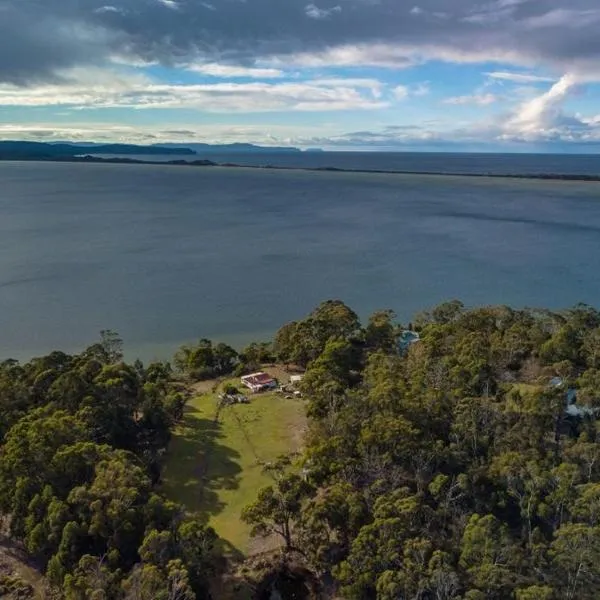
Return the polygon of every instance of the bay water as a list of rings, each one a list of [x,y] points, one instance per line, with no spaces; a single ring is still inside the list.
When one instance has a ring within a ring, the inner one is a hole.
[[[416,311],[456,297],[471,305],[487,303],[562,308],[581,302],[600,305],[600,183],[416,175],[291,171],[139,165],[0,162],[0,358],[25,359],[57,349],[76,352],[97,339],[100,329],[113,328],[123,336],[128,358],[169,358],[180,344],[204,337],[241,346],[249,341],[268,339],[283,322],[303,316],[322,300],[340,297],[364,317],[378,308],[393,308],[406,323]],[[598,156],[587,162],[563,160],[567,167],[597,173]],[[558,160],[554,157],[544,168],[553,173]],[[520,157],[507,168],[514,173]],[[314,160],[326,160],[316,152]]]

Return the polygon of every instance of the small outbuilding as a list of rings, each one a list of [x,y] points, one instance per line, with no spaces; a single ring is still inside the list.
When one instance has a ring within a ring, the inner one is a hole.
[[[241,384],[248,388],[254,393],[271,389],[275,389],[277,386],[277,380],[264,372],[258,372],[241,377]]]

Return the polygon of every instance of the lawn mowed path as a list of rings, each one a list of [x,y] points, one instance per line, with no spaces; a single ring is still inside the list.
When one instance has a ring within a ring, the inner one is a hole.
[[[269,393],[250,396],[251,404],[226,406],[217,413],[218,400],[214,394],[200,395],[189,402],[182,423],[175,433],[170,444],[163,476],[163,490],[167,497],[184,505],[187,510],[208,516],[210,524],[231,547],[232,553],[249,554],[253,549],[250,543],[249,527],[240,520],[241,510],[255,499],[259,489],[273,482],[263,471],[263,465],[283,455],[300,450],[306,422],[304,401],[284,398],[281,394]]]

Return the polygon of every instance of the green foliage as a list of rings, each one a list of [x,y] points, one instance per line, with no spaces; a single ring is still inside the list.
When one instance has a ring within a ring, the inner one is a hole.
[[[75,357],[57,352],[22,365],[10,361],[0,365],[0,403],[4,407],[0,459],[0,511],[10,525],[10,536],[22,545],[32,559],[44,569],[48,581],[65,600],[140,598],[133,582],[140,572],[149,598],[205,598],[208,577],[215,559],[215,533],[198,522],[184,519],[182,509],[158,496],[153,488],[160,476],[161,458],[170,439],[170,430],[182,415],[185,397],[172,383],[170,367],[165,363],[153,363],[146,369],[139,361],[133,367],[122,362],[122,343],[116,332],[104,331],[101,341]],[[152,533],[166,534],[168,560],[159,560]],[[5,588],[14,598],[19,590]],[[4,581],[5,587],[17,583]]]
[[[239,356],[239,364],[234,373],[239,376],[260,370],[263,364],[273,363],[276,358],[271,343],[258,343],[254,342],[243,349]]]
[[[394,322],[396,317],[395,313],[389,309],[376,312],[370,316],[365,331],[365,342],[367,347],[376,350],[380,350],[386,352],[394,352],[397,346],[400,329]]]
[[[312,567],[333,577],[341,597],[350,599],[477,600],[586,600],[600,597],[600,326],[600,312],[581,304],[568,311],[514,310],[504,306],[467,310],[458,300],[441,305],[415,319],[421,339],[401,353],[397,344],[400,330],[391,311],[378,311],[362,327],[356,314],[340,301],[327,301],[302,320],[283,326],[272,344],[250,344],[239,357],[231,347],[205,340],[177,352],[175,368],[192,379],[218,377],[278,358],[307,368],[301,387],[308,402],[309,427],[300,465],[278,464],[262,476],[273,480],[243,512],[242,518],[257,536],[278,536],[285,551],[298,550]],[[49,581],[68,599],[162,600],[208,598],[208,579],[216,575],[217,535],[207,524],[209,515],[201,511],[192,517],[157,493],[163,458],[174,426],[184,417],[186,394],[173,384],[170,364],[123,363],[122,342],[115,332],[103,331],[100,341],[74,357],[57,351],[22,365],[13,360],[0,363],[0,510],[10,526],[10,534],[44,570]],[[221,434],[211,403],[209,417],[185,422],[195,479],[199,448],[222,452],[234,492],[240,469],[216,440]],[[250,460],[255,471],[261,449],[258,443]],[[202,482],[209,493],[213,472],[208,470]],[[238,436],[248,435],[235,412]]]
[[[311,486],[299,476],[295,474],[290,474],[279,477],[274,486],[269,486],[260,490],[256,502],[248,506],[243,510],[242,519],[253,527],[252,535],[266,536],[274,533],[281,536],[288,550],[293,547],[293,533],[294,525],[300,518],[300,511],[303,499],[311,492]]]
[[[202,339],[194,346],[182,346],[175,356],[174,363],[177,369],[182,373],[194,380],[206,380],[231,374],[236,368],[239,362],[239,357],[236,351],[229,346],[223,343],[219,343],[215,345],[209,339]]]
[[[34,598],[34,590],[32,586],[17,575],[0,575],[0,597],[6,600],[29,600]]]
[[[305,472],[313,489],[295,505],[289,531],[314,566],[335,576],[341,598],[383,598],[501,600],[509,598],[550,600],[600,597],[600,423],[600,313],[584,304],[560,313],[538,310],[516,310],[503,306],[469,310],[456,300],[419,315],[414,322],[421,338],[402,354],[397,350],[397,331],[391,311],[375,312],[364,329],[349,318],[344,332],[314,326],[321,307],[306,319],[282,327],[274,344],[281,359],[308,366],[302,387],[309,404],[310,427],[305,454]],[[261,534],[282,522],[276,487],[264,489],[247,513]],[[337,305],[336,314],[353,314]]]
[[[360,323],[357,315],[340,300],[331,300],[321,304],[304,320],[287,324],[277,332],[274,342],[274,350],[281,361],[288,363],[295,363],[304,367],[321,355],[328,341],[333,338],[350,341],[360,334]]]

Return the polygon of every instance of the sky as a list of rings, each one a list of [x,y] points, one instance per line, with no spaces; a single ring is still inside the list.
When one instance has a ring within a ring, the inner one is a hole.
[[[188,142],[230,143],[235,142],[346,150],[402,150],[600,152],[600,0],[314,0],[130,0],[0,0],[0,139],[103,141],[135,143]]]

